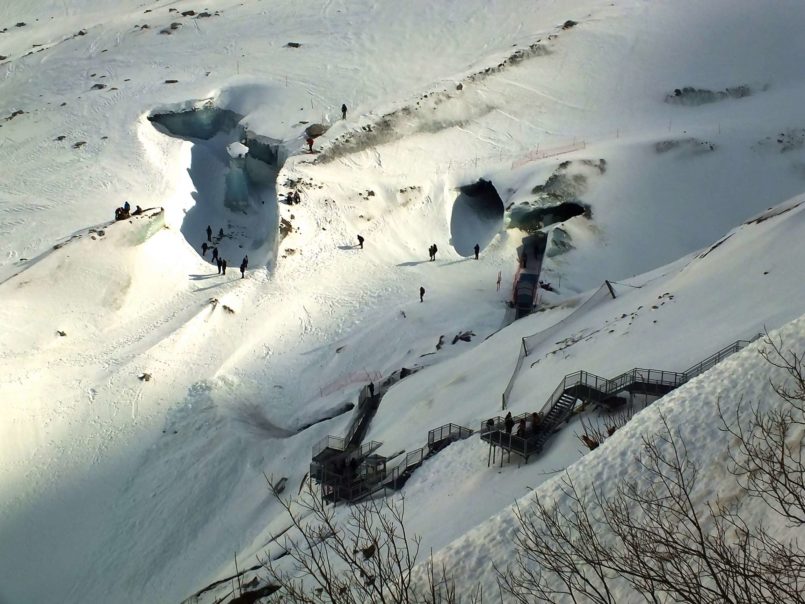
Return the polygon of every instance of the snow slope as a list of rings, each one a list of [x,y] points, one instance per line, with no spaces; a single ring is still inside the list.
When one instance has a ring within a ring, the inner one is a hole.
[[[424,445],[428,430],[450,421],[473,427],[497,412],[523,338],[569,317],[531,357],[515,382],[510,408],[517,413],[539,407],[564,374],[584,368],[608,376],[637,365],[681,370],[732,341],[792,322],[801,315],[805,114],[801,104],[804,7],[788,1],[769,8],[747,0],[597,3],[542,0],[526,8],[517,0],[425,2],[217,2],[204,8],[189,2],[118,2],[113,9],[91,0],[4,4],[0,41],[0,300],[0,544],[0,602],[177,602],[232,571],[233,553],[250,565],[283,522],[261,476],[285,476],[295,493],[308,469],[312,444],[326,434],[344,434],[350,415],[343,410],[367,380],[407,366],[427,367],[388,391],[368,435],[388,454]],[[410,522],[427,548],[441,549],[486,519],[496,517],[447,551],[463,554],[510,517],[499,510],[581,456],[570,427],[528,467],[486,468],[486,450],[476,438],[453,445],[420,468],[405,488]],[[553,243],[542,274],[560,290],[542,299],[556,306],[505,328],[505,305],[523,232],[500,228],[476,261],[459,253],[476,223],[451,220],[458,187],[485,178],[493,183],[504,206],[554,203],[533,189],[564,169],[574,185],[564,192],[591,209],[563,224],[564,253]],[[202,106],[236,111],[243,132],[277,143],[277,175],[242,214],[225,207],[222,197],[229,161],[212,142],[182,140],[157,130],[147,117]],[[200,252],[206,223],[226,231],[220,246],[231,267],[224,279]],[[572,311],[604,279],[614,280],[618,298],[581,313]],[[124,199],[153,210],[127,221],[109,223]],[[312,122],[331,126],[306,154],[304,128]],[[273,205],[295,183],[303,197],[300,206]],[[271,242],[268,223],[289,220],[292,232]],[[757,223],[745,222],[771,206],[791,210]],[[256,259],[241,280],[236,267],[245,253]],[[472,343],[449,344],[456,332],[473,330]],[[437,242],[437,262],[426,261],[425,249]],[[699,251],[731,233],[724,243],[703,256]],[[654,420],[630,426],[632,440]],[[685,86],[712,91],[673,96]],[[364,251],[354,246],[358,232],[367,239]],[[802,325],[787,326],[795,342]]]

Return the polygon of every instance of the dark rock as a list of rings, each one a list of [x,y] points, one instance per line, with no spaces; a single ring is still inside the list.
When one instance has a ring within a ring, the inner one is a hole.
[[[311,124],[305,128],[305,135],[308,137],[315,138],[324,134],[328,130],[328,126],[321,124]]]
[[[74,35],[79,36],[84,36],[88,33],[87,30],[83,29],[82,29]]]
[[[27,25],[26,24],[25,22],[17,22],[15,26],[19,28],[19,27],[23,27]]]
[[[286,45],[286,47],[297,48],[301,47],[302,44],[297,42],[288,42]]]
[[[456,87],[456,90],[460,90],[459,91],[463,90],[463,83],[459,83]]]
[[[182,17],[183,16],[193,16],[196,14],[194,10],[188,10],[186,11],[181,12]]]
[[[166,84],[171,84],[178,83],[178,80],[174,79],[168,79],[163,82]]]
[[[77,149],[83,147],[85,144],[86,146],[86,141],[79,141],[75,143],[74,143],[72,147],[75,149]]]
[[[57,330],[57,334],[62,337],[66,337],[66,332],[61,330]]]
[[[175,30],[179,29],[182,25],[182,24],[178,22],[174,22],[169,25],[171,30]]]
[[[577,22],[572,20],[568,20],[562,25],[562,29],[565,30],[569,29],[577,25]]]
[[[106,85],[101,83],[96,83],[90,88],[93,90],[100,90],[106,88]]]
[[[208,12],[205,11],[200,13],[195,17],[198,18],[205,18],[213,16]]]
[[[62,135],[58,135],[55,140],[57,141],[61,141],[65,140],[66,136]]]

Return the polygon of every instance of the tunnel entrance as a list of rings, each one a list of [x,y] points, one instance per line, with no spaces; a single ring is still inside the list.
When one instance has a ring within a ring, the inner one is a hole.
[[[195,190],[192,194],[195,203],[186,213],[180,230],[193,248],[202,255],[202,244],[207,242],[210,247],[217,246],[219,255],[231,266],[237,266],[247,254],[251,266],[270,266],[275,261],[278,229],[278,213],[276,191],[276,177],[278,172],[281,142],[247,132],[238,113],[208,105],[186,111],[154,114],[148,117],[155,128],[164,134],[192,142],[191,160],[188,172]],[[208,242],[206,231],[208,224],[213,230],[212,242]],[[210,262],[212,252],[204,257]]]
[[[500,230],[503,224],[504,207],[503,202],[491,181],[481,179],[474,183],[459,187],[459,194],[454,203],[451,219],[451,243],[457,253],[466,257],[474,255],[474,247],[477,243],[483,250]]]
[[[220,132],[228,132],[236,128],[243,117],[230,110],[221,109],[211,106],[206,106],[181,112],[156,114],[147,117],[159,130],[166,134],[187,139],[197,139],[208,140]]]
[[[557,223],[563,222],[575,216],[589,214],[590,208],[575,202],[564,202],[557,205],[535,208],[529,205],[515,207],[511,210],[509,228],[517,228],[528,233],[533,233],[544,227]]]

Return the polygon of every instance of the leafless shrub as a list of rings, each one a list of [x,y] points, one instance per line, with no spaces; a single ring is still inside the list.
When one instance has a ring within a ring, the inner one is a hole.
[[[350,507],[343,523],[336,519],[335,508],[312,494],[298,501],[298,510],[287,500],[278,499],[291,521],[292,528],[282,539],[283,548],[292,562],[292,570],[282,569],[276,560],[264,560],[263,565],[268,574],[268,582],[280,588],[265,601],[272,602],[355,604],[369,602],[381,604],[461,604],[453,581],[444,567],[438,569],[430,556],[426,562],[424,586],[415,579],[414,569],[419,558],[421,538],[407,534],[404,523],[404,501],[400,499],[375,499]],[[469,598],[470,603],[481,603],[480,589]]]
[[[640,481],[626,480],[617,485],[614,495],[605,496],[597,486],[584,491],[565,476],[559,503],[535,498],[533,505],[515,510],[519,526],[515,561],[504,569],[497,569],[501,591],[516,602],[524,604],[536,601],[613,603],[623,587],[631,587],[645,602],[730,603],[772,603],[805,602],[805,552],[795,539],[778,540],[761,524],[750,524],[740,514],[741,501],[749,497],[761,498],[773,512],[799,527],[805,519],[805,465],[802,457],[805,417],[804,355],[784,351],[782,344],[767,337],[763,358],[789,374],[788,384],[774,384],[774,391],[787,403],[766,413],[753,406],[748,428],[722,417],[723,427],[739,444],[730,447],[731,469],[743,494],[729,504],[719,501],[696,505],[694,493],[701,468],[690,459],[684,439],[661,417],[663,429],[656,436],[645,439],[638,459]]]
[[[738,444],[729,449],[731,463],[729,468],[749,495],[764,500],[774,511],[783,516],[793,525],[798,526],[805,524],[805,463],[802,444],[805,439],[805,375],[803,369],[804,354],[784,350],[782,340],[775,340],[767,334],[760,353],[768,363],[787,372],[790,384],[772,384],[775,393],[788,404],[763,412],[757,404],[750,405],[750,420],[745,428],[738,420],[742,409],[736,408],[736,418],[728,420],[719,407],[723,430],[731,435]]]
[[[594,419],[586,418],[581,418],[582,433],[576,435],[588,450],[595,450],[605,439],[612,435],[620,428],[624,426],[630,421],[634,414],[634,408],[630,405],[626,405],[616,411],[608,413],[604,416],[600,416]]]

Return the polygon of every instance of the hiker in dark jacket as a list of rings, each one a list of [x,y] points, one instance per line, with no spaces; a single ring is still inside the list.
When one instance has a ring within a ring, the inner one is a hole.
[[[301,197],[298,191],[298,190],[293,192],[293,202],[294,204],[298,204],[301,203]]]
[[[504,424],[505,430],[507,434],[511,434],[514,425],[514,421],[512,417],[511,412],[508,412],[506,416],[505,415]]]
[[[438,250],[437,245],[434,243],[432,246],[433,253],[432,256],[432,260],[435,261],[435,257]]]
[[[219,260],[219,254],[217,246],[212,247],[212,261],[214,262],[218,260]]]
[[[216,258],[215,263],[216,261],[218,272],[218,274],[221,274],[222,268],[222,263],[220,258]]]
[[[240,270],[243,278],[245,277],[245,271],[248,265],[248,257],[249,256],[245,255],[240,266]]]
[[[424,287],[420,287],[419,294],[420,292],[420,302],[423,302],[424,295],[425,293],[425,289]]]
[[[541,422],[541,414],[537,413],[538,412],[533,412],[531,416],[532,428],[532,430],[535,434]]]
[[[227,266],[227,261],[224,259],[222,259],[221,262],[222,274],[225,275]]]
[[[480,248],[478,243],[476,243],[474,247],[474,249],[475,259],[478,260],[479,258],[479,254]]]
[[[206,250],[207,252],[208,248],[207,242],[203,242],[201,247],[202,249],[202,256],[204,257],[206,254]]]
[[[210,242],[212,241],[212,230],[210,225],[209,224],[206,230],[207,236],[207,241]]]
[[[526,422],[524,418],[521,418],[519,421],[516,433],[517,436],[523,438],[525,437],[526,426]]]
[[[343,103],[341,107],[342,115],[342,119],[346,119],[347,110],[347,106],[344,104]]]
[[[218,237],[219,241],[223,239],[224,237],[224,233],[223,228],[220,228],[219,230]]]
[[[357,235],[358,242],[361,250],[362,248],[363,250],[364,239],[361,235]]]
[[[432,261],[434,258],[433,244],[428,248],[429,256],[429,261]]]

